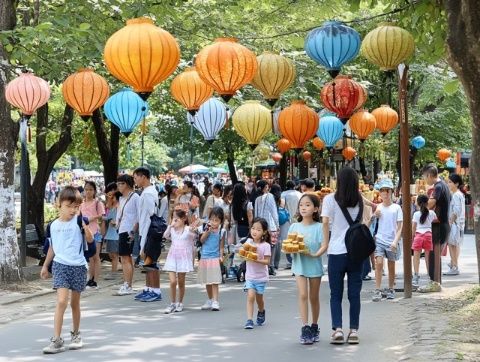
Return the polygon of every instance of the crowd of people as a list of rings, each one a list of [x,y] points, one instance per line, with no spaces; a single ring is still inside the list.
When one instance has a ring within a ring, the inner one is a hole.
[[[369,272],[375,269],[375,289],[372,300],[395,299],[395,263],[400,257],[403,220],[402,199],[396,196],[392,179],[382,178],[375,186],[381,196],[381,204],[374,204],[361,194],[357,171],[347,166],[338,172],[335,191],[321,198],[315,191],[315,182],[309,178],[300,182],[288,181],[284,190],[277,184],[264,180],[240,182],[234,185],[208,184],[201,194],[192,180],[184,180],[182,187],[176,182],[164,182],[160,189],[154,185],[149,169],[139,167],[132,175],[120,174],[116,182],[105,186],[105,204],[99,199],[96,184],[90,181],[85,182],[82,195],[74,186],[66,186],[58,195],[59,218],[50,224],[49,248],[41,276],[48,278],[48,267],[52,263],[53,287],[58,291],[54,322],[54,335],[43,353],[58,353],[66,349],[61,333],[64,315],[70,294],[73,322],[70,349],[81,348],[83,344],[80,335],[80,296],[85,288],[96,289],[100,280],[100,253],[104,244],[112,262],[112,273],[116,273],[120,262],[124,281],[116,293],[120,296],[133,295],[132,281],[135,268],[142,267],[145,272],[145,287],[132,298],[143,303],[161,301],[160,271],[169,273],[169,300],[165,309],[166,314],[182,312],[184,308],[186,274],[196,272],[198,282],[205,285],[206,299],[201,310],[221,311],[220,296],[222,280],[222,266],[231,257],[228,246],[248,244],[256,250],[257,260],[246,260],[244,291],[247,295],[245,330],[264,325],[267,317],[264,298],[269,278],[277,272],[285,254],[285,268],[290,269],[296,281],[299,313],[301,318],[300,343],[309,345],[319,341],[320,290],[322,277],[328,273],[332,333],[329,340],[333,344],[359,344],[359,335],[362,283],[371,279]],[[440,178],[436,166],[428,165],[423,170],[423,177],[429,187],[426,194],[418,195],[412,214],[414,240],[412,246],[414,272],[412,283],[421,292],[437,292],[441,290],[441,269],[440,254],[449,248],[451,260],[447,275],[459,275],[458,261],[465,223],[465,198],[462,192],[463,182],[459,175],[451,174],[446,181]],[[346,233],[353,227],[348,219],[358,220],[368,226],[375,239],[375,250],[369,258],[359,261],[352,258],[345,242]],[[292,235],[302,235],[307,253],[281,254],[282,242]],[[346,275],[350,317],[348,333],[343,334],[342,303]],[[158,264],[164,244],[157,241],[159,227],[168,243],[168,254],[162,267]],[[423,252],[430,282],[420,287],[420,260]],[[387,262],[388,288],[381,289],[385,258]],[[255,303],[258,308],[254,323]]]

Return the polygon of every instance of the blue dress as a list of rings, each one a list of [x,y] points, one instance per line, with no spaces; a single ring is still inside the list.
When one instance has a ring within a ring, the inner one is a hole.
[[[322,257],[313,257],[299,253],[295,254],[292,254],[292,272],[296,275],[311,278],[316,277],[320,277],[324,275]],[[308,249],[310,253],[314,253],[318,251],[323,241],[323,236],[322,223],[316,222],[310,225],[304,225],[301,223],[293,223],[290,227],[288,233],[295,232],[304,236],[305,247]]]

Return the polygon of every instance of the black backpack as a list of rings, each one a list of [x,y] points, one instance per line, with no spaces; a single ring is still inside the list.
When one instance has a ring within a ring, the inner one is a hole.
[[[362,262],[374,252],[375,248],[375,242],[368,227],[361,222],[363,215],[363,202],[359,202],[359,212],[354,222],[346,207],[340,207],[345,218],[350,226],[346,232],[345,237],[345,243],[349,259],[354,263],[358,263]]]

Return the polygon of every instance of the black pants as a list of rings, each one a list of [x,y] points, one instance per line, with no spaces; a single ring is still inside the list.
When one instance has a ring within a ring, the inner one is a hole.
[[[429,274],[430,280],[435,281],[441,283],[441,277],[442,273],[441,266],[441,251],[447,241],[450,230],[450,225],[447,223],[432,223],[432,239],[434,248],[429,254]],[[435,264],[438,264],[439,276],[435,277]]]

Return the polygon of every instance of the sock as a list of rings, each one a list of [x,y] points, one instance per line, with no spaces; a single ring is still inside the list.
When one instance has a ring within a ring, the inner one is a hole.
[[[151,288],[151,290],[157,294],[161,294],[161,289],[159,288]]]

